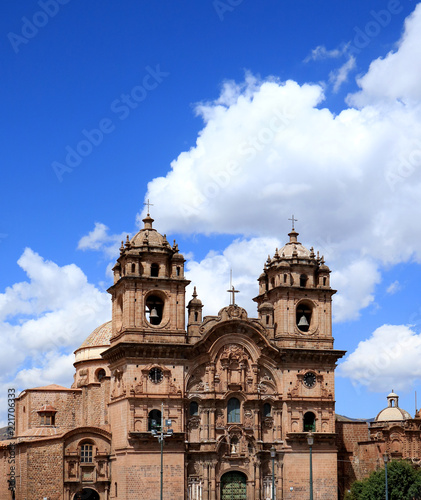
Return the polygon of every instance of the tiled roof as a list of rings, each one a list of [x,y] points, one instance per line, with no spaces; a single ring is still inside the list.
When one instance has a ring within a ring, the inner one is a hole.
[[[82,344],[79,349],[109,345],[110,345],[110,341],[112,330],[112,322],[108,321],[95,329],[87,338]]]

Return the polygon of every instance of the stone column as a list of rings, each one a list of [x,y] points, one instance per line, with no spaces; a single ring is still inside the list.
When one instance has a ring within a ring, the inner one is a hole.
[[[260,499],[261,485],[261,461],[257,460],[255,465],[256,469],[255,486],[255,499],[258,500]]]
[[[218,463],[214,460],[212,460],[209,465],[210,469],[210,500],[216,500],[217,496],[216,495],[216,476],[215,471],[216,463]]]
[[[216,410],[217,409],[213,408],[209,410],[210,418],[210,438],[211,440],[215,440],[216,439],[215,428],[215,416]]]
[[[204,480],[203,489],[203,500],[210,500],[209,495],[209,467],[208,462],[204,462],[203,465],[203,476]]]
[[[209,379],[208,381],[209,385],[209,389],[212,393],[215,389],[215,362],[211,362],[209,366]]]
[[[283,463],[279,458],[276,462],[275,468],[277,465],[277,483],[275,487],[276,489],[276,499],[279,500],[283,500]]]

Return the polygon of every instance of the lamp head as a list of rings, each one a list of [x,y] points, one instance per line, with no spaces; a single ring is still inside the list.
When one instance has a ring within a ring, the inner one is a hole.
[[[314,436],[312,432],[309,432],[307,435],[307,441],[309,446],[313,446],[314,442]]]

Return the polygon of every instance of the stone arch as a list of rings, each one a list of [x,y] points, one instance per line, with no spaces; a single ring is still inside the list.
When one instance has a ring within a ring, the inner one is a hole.
[[[295,313],[296,317],[295,319],[296,331],[300,333],[305,333],[312,334],[316,332],[318,327],[317,310],[317,303],[316,303],[308,298],[304,298],[296,302],[295,307]]]
[[[100,500],[100,496],[98,492],[93,488],[91,487],[87,487],[75,493],[74,497],[73,495],[73,500]]]

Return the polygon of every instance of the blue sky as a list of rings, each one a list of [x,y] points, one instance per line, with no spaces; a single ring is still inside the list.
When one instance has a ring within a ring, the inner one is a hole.
[[[56,0],[5,2],[0,22],[2,65],[2,184],[0,234],[0,316],[2,339],[0,390],[4,402],[8,387],[22,388],[54,382],[69,385],[72,380],[72,352],[97,325],[111,316],[106,288],[111,284],[110,269],[122,237],[136,232],[149,196],[156,228],[179,243],[192,284],[196,284],[207,314],[214,314],[230,299],[225,292],[232,267],[235,284],[241,291],[237,301],[254,317],[257,312],[250,298],[257,294],[257,279],[267,257],[286,242],[292,212],[296,217],[301,242],[325,255],[335,289],[335,347],[350,353],[338,370],[336,386],[337,412],[354,417],[372,417],[386,405],[385,395],[393,388],[401,394],[401,406],[414,413],[414,390],[420,391],[421,318],[420,279],[421,109],[421,7],[415,1],[262,1],[242,0],[157,2]]]

